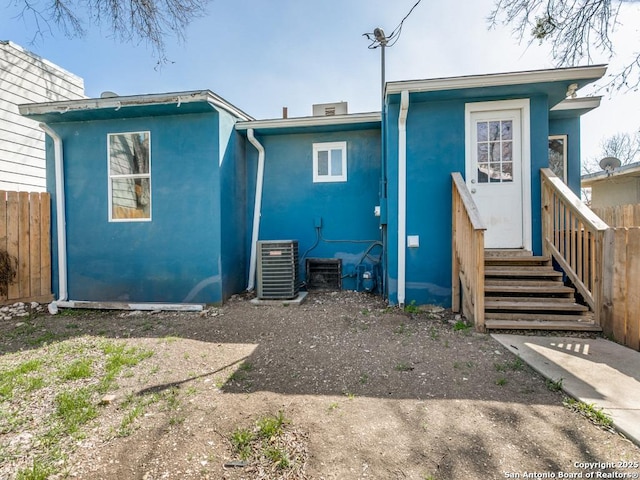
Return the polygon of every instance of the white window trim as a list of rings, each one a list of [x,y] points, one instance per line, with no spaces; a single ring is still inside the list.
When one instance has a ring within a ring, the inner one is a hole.
[[[346,140],[341,142],[333,142],[313,143],[313,182],[316,183],[339,182],[347,182],[347,144]],[[339,148],[342,152],[342,175],[331,175],[331,170],[330,154],[329,157],[329,175],[318,175],[318,153],[321,151],[326,151],[335,150]]]
[[[107,200],[108,204],[108,222],[150,222],[152,219],[152,204],[151,159],[152,155],[151,150],[151,132],[147,130],[138,130],[140,131],[112,132],[107,134],[107,170],[108,196]],[[110,136],[115,135],[142,134],[140,133],[149,135],[149,174],[127,174],[125,175],[111,174]],[[129,178],[133,179],[140,178],[147,178],[149,181],[149,218],[127,218],[121,219],[113,218],[112,179]]]

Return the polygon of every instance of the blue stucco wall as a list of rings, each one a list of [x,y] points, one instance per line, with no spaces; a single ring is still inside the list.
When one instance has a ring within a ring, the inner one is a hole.
[[[224,296],[221,266],[222,236],[219,167],[220,138],[218,134],[219,116],[216,112],[202,114],[178,115],[67,123],[51,125],[62,137],[64,145],[69,297],[74,300],[180,302],[220,302]],[[143,131],[151,131],[151,146],[152,222],[108,222],[107,133]],[[47,168],[48,189],[52,194],[52,209],[55,213],[55,177],[51,144],[49,140]],[[57,256],[54,225],[54,287],[57,291]],[[231,148],[225,162],[235,154]],[[237,253],[227,252],[230,259]]]
[[[307,252],[306,258],[341,258],[343,271],[343,289],[356,289],[356,279],[352,274],[368,248],[381,239],[378,217],[374,216],[374,207],[379,204],[380,160],[380,129],[370,130],[296,134],[255,135],[265,148],[265,165],[261,220],[259,240],[298,240],[301,265],[305,266],[303,255]],[[347,141],[347,182],[327,183],[313,183],[312,144],[318,142],[332,142]],[[257,150],[247,142],[246,146],[248,161],[248,187],[250,192],[254,192],[257,161]],[[249,225],[253,218],[253,194],[249,192]],[[381,253],[381,247],[373,247],[371,253],[376,259]],[[321,239],[317,242],[317,230],[315,226],[318,221],[322,224],[320,231]]]
[[[437,101],[416,101],[411,98],[407,120],[407,202],[406,235],[419,235],[420,247],[406,249],[406,288],[405,303],[434,304],[449,306],[451,299],[451,172],[465,173],[465,103],[475,101],[504,100],[523,96],[487,97],[475,98],[469,94],[465,98]],[[387,147],[388,204],[389,224],[387,277],[390,303],[397,303],[398,255],[397,221],[398,201],[398,122],[399,106],[397,100],[389,103]],[[548,112],[546,96],[534,96],[530,100],[531,123],[531,171],[532,239],[534,252],[540,252],[540,168],[547,165],[548,135]]]
[[[581,185],[581,169],[580,146],[580,117],[574,118],[562,118],[549,120],[549,135],[567,135],[567,183],[573,192],[580,197]]]
[[[223,299],[246,289],[247,283],[248,258],[246,249],[245,240],[251,233],[247,220],[247,195],[246,176],[247,176],[244,139],[234,128],[234,117],[224,112],[220,112],[220,155],[221,161],[220,166],[221,236],[221,268],[223,280]]]

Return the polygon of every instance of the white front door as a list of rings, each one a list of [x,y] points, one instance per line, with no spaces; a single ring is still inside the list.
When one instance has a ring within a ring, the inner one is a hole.
[[[513,100],[508,101],[473,103],[466,105],[466,182],[486,227],[485,248],[531,248],[530,236],[529,139],[529,100]]]

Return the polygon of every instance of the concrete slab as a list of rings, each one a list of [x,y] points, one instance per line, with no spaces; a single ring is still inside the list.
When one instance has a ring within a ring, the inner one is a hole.
[[[640,353],[631,349],[602,338],[591,339],[587,338],[544,336],[530,336],[503,334],[491,334],[495,339],[545,377],[555,381],[562,379],[562,390],[572,397],[602,409],[611,416],[615,428],[640,446]]]
[[[255,305],[292,305],[294,306],[302,304],[305,300],[307,296],[308,292],[299,292],[298,296],[293,299],[269,300],[255,298],[249,301]]]

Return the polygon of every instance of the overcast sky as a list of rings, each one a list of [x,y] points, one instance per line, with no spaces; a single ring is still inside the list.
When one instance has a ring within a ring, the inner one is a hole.
[[[312,104],[347,100],[350,113],[380,110],[380,51],[367,49],[369,42],[361,35],[379,26],[389,34],[414,4],[416,0],[213,0],[208,6],[208,15],[191,23],[183,43],[170,40],[166,56],[173,62],[158,69],[152,51],[145,45],[121,44],[112,38],[108,29],[92,27],[85,38],[68,39],[55,29],[33,43],[34,23],[18,19],[19,7],[5,3],[0,9],[0,39],[12,41],[84,78],[87,96],[95,97],[107,89],[123,95],[210,89],[257,119],[281,117],[283,105],[288,107],[290,116],[310,116]],[[550,68],[555,66],[546,46],[519,44],[507,26],[489,31],[486,19],[492,7],[493,0],[442,1],[424,0],[406,21],[399,41],[387,51],[386,80],[405,80]],[[582,158],[597,157],[602,139],[619,132],[635,132],[640,126],[640,92],[632,92],[609,97],[605,92],[601,108],[583,117]],[[640,49],[640,2],[625,5],[620,19],[625,23],[613,37],[621,57]],[[612,70],[617,64],[603,57],[593,59],[593,63],[610,63]],[[592,94],[590,90],[578,92],[580,96]]]

